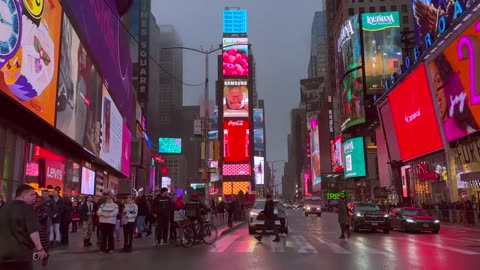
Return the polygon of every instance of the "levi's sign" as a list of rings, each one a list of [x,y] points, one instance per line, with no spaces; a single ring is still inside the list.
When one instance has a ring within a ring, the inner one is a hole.
[[[399,13],[395,11],[391,12],[368,13],[362,13],[362,29],[368,31],[377,31],[389,28],[400,27]]]

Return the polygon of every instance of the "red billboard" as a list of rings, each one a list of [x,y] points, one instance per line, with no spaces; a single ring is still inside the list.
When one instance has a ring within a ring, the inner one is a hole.
[[[249,133],[250,129],[250,125],[249,120],[224,120],[223,124],[224,132],[224,162],[250,162],[250,137]]]
[[[343,159],[342,140],[342,136],[340,135],[334,140],[331,147],[332,163],[333,171],[336,172],[343,170]]]
[[[439,150],[443,147],[439,126],[437,121],[433,102],[427,78],[425,65],[423,64],[416,68],[410,75],[389,94],[389,98],[393,121],[396,132],[402,160],[405,161]]]

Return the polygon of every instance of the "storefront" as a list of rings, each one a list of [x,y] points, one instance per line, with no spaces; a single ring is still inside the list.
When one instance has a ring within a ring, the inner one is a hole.
[[[451,171],[456,173],[455,185],[457,189],[454,193],[454,201],[459,200],[464,200],[468,199],[477,201],[480,197],[480,136],[474,136],[473,138],[458,144],[459,145],[452,150],[452,154],[450,155],[451,167]]]

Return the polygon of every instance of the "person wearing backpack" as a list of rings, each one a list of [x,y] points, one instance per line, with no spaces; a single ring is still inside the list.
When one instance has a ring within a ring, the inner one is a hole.
[[[156,217],[156,245],[168,245],[168,235],[170,215],[171,211],[173,211],[173,206],[171,201],[168,195],[168,188],[162,188],[160,192],[154,200],[153,205],[153,211]]]

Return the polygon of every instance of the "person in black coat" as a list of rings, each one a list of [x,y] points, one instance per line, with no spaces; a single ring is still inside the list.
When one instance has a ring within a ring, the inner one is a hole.
[[[53,194],[53,198],[51,198],[48,204],[51,208],[50,217],[51,222],[50,229],[50,235],[49,233],[51,245],[52,247],[59,243],[60,243],[61,239],[60,226],[62,220],[62,216],[64,209],[64,204],[62,199],[59,195],[59,191],[58,190],[54,190]]]
[[[263,228],[261,234],[254,237],[259,241],[261,241],[263,235],[265,235],[266,231],[266,230],[270,228],[274,230],[275,238],[272,242],[279,242],[280,240],[279,236],[278,231],[275,224],[275,219],[274,208],[275,208],[272,194],[268,193],[266,195],[266,202],[264,208],[263,214],[265,215],[265,219]]]
[[[60,226],[61,244],[64,245],[68,245],[69,239],[69,227],[71,222],[72,216],[72,203],[68,198],[64,198],[63,201],[63,210],[61,216]]]
[[[168,196],[168,188],[162,188],[160,192],[154,200],[153,205],[153,212],[155,215],[157,220],[156,227],[156,245],[168,245],[168,235],[170,215],[173,210],[173,206],[169,197]]]
[[[48,220],[50,215],[45,203],[44,198],[40,196],[39,195],[36,199],[34,207],[36,213],[39,221],[40,227],[39,234],[41,243],[43,248],[48,255],[49,246],[49,224]],[[48,256],[42,260],[42,266],[46,266],[48,262]]]
[[[139,197],[137,198],[136,203],[138,207],[137,226],[137,231],[138,233],[136,238],[142,238],[143,231],[144,232],[146,232],[148,237],[152,233],[146,225],[145,220],[146,218],[149,214],[149,210],[148,206],[147,201],[144,194],[140,193]]]

